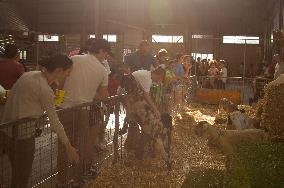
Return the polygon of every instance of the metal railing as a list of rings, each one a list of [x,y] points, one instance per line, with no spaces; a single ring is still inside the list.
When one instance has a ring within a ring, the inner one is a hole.
[[[61,122],[71,143],[75,148],[79,148],[79,153],[81,160],[80,166],[68,163],[68,159],[65,152],[65,149],[55,133],[51,131],[48,117],[45,115],[38,119],[32,119],[28,118],[0,125],[0,188],[17,187],[56,187],[58,183],[71,184],[76,179],[79,172],[88,176],[88,172],[90,151],[96,151],[90,155],[92,156],[92,167],[98,173],[103,162],[114,163],[123,157],[123,144],[125,139],[125,135],[120,135],[119,130],[123,125],[126,114],[122,104],[127,95],[109,97],[106,101],[88,103],[65,109],[61,109],[57,111]],[[207,88],[206,82],[213,77],[193,77],[189,78],[187,82],[181,82],[174,85],[170,90],[165,91],[166,88],[162,88],[161,100],[156,100],[156,104],[160,106],[161,112],[171,113],[172,112],[178,112],[183,106],[187,106],[195,98],[195,92],[197,88]],[[241,92],[243,96],[247,97],[258,96],[265,84],[271,80],[266,79],[232,78],[228,77],[226,81],[225,87],[219,88],[217,84],[215,89],[236,90]],[[102,143],[103,149],[99,147],[91,148],[98,143]],[[243,97],[242,102],[248,100]]]
[[[179,81],[169,86],[170,85],[156,85],[152,87],[152,97],[155,103],[159,108],[161,113],[169,113],[174,115],[177,111],[178,112],[184,107],[188,106],[190,102],[194,100],[195,94],[195,90],[197,86],[197,79],[195,76],[191,76],[185,81]]]
[[[65,152],[65,149],[55,133],[54,134],[51,130],[48,118],[45,114],[40,119],[32,119],[28,118],[0,125],[0,188],[17,187],[56,187],[59,182],[67,185],[76,179],[79,170],[84,176],[88,171],[88,165],[86,162],[90,154],[89,150],[94,151],[91,155],[93,163],[92,167],[98,174],[100,166],[104,162],[117,162],[123,155],[122,151],[124,136],[119,135],[119,129],[122,127],[125,115],[121,102],[125,96],[116,96],[110,98],[105,101],[88,103],[66,109],[61,109],[57,111],[66,133],[72,145],[79,150],[80,160],[82,164],[76,165],[68,163],[68,159]],[[100,147],[93,149],[92,145],[100,142]]]
[[[257,101],[258,98],[262,96],[265,85],[271,81],[273,81],[271,79],[263,78],[253,78],[231,77],[227,77],[223,78],[219,77],[199,76],[196,81],[196,88],[221,89],[226,90],[239,91],[241,95],[241,102],[244,104],[249,104],[254,101]]]

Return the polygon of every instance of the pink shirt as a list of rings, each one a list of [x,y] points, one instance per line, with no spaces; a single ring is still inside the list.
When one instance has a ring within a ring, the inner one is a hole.
[[[208,71],[208,75],[211,76],[216,76],[218,73],[219,72],[217,68],[210,68]]]

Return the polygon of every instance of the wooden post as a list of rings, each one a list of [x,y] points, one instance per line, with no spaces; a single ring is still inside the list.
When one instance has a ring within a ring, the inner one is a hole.
[[[84,0],[82,3],[82,13],[83,11],[82,18],[82,23],[80,37],[81,49],[83,46],[84,48],[87,40],[87,28],[86,30],[88,20],[87,17],[88,19],[87,13],[88,15],[87,10],[87,0]]]
[[[95,0],[95,32],[96,38],[102,38],[103,36],[102,37],[101,26],[101,12],[102,14],[101,7],[102,9],[101,5],[101,1],[99,0]]]
[[[279,17],[279,30],[283,30],[283,0],[280,0],[280,4],[279,8],[280,6]],[[283,46],[281,45],[280,49],[279,49],[281,57],[283,58]]]
[[[280,0],[280,2],[279,9],[280,7],[279,16],[279,30],[283,30],[283,0]]]

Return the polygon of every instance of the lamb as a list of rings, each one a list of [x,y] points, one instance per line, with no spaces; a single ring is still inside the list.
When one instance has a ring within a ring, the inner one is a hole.
[[[231,101],[226,98],[222,98],[219,103],[219,110],[223,110],[227,113],[232,113],[230,112],[238,111],[238,106],[236,105]]]
[[[227,126],[227,130],[237,130],[250,129],[254,129],[256,126],[257,128],[258,121],[255,119],[251,118],[247,115],[243,109],[238,109],[238,106],[236,105],[231,101],[226,98],[222,98],[220,101],[219,106],[219,110],[223,110],[227,113],[228,119]]]
[[[212,126],[207,122],[203,121],[198,123],[194,130],[196,135],[203,138],[208,139],[208,146],[213,147],[220,149],[223,154],[226,155],[227,159],[227,165],[230,165],[234,150],[235,146],[242,143],[253,143],[264,142],[268,140],[269,138],[268,134],[263,130],[257,129],[234,130],[223,130],[216,128]]]
[[[229,114],[228,115],[227,130],[237,130],[250,129],[254,129],[259,126],[258,125],[259,123],[256,118],[252,118],[250,117],[246,114],[239,111],[235,111]]]

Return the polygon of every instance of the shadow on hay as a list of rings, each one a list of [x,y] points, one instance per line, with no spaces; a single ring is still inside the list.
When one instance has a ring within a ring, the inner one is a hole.
[[[255,188],[262,187],[269,188],[284,187],[284,145],[283,141],[278,143],[265,143],[259,144],[241,145],[236,148],[233,163],[232,168],[227,174],[225,170],[212,169],[196,168],[191,169],[188,174],[181,188],[201,188],[205,187],[216,188]]]

